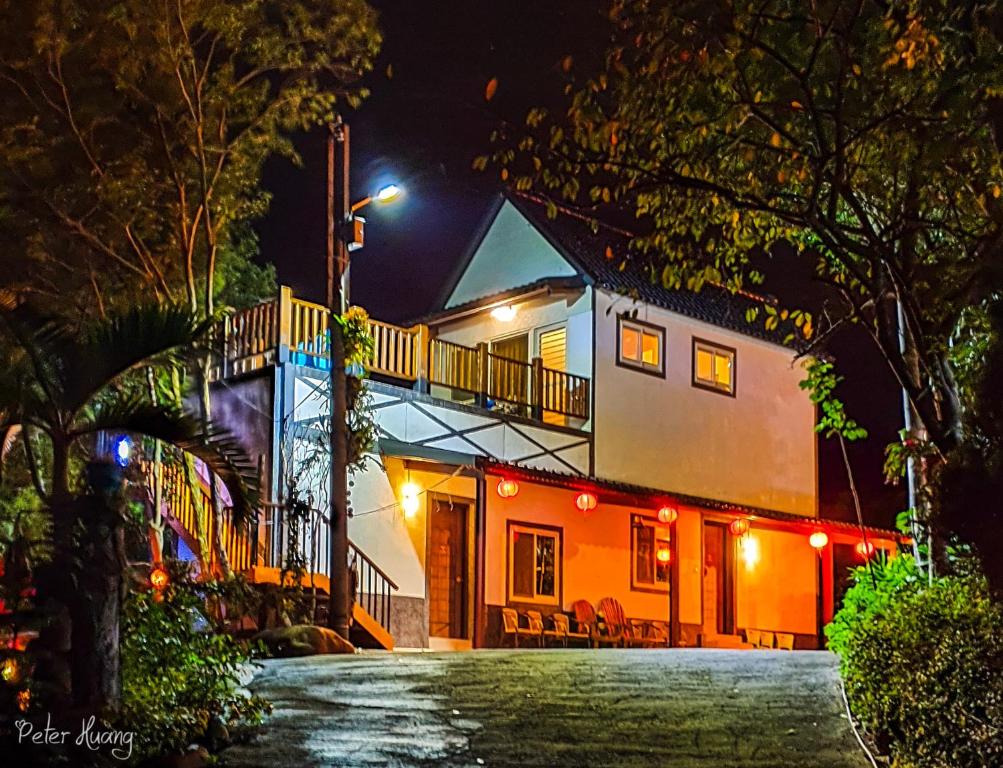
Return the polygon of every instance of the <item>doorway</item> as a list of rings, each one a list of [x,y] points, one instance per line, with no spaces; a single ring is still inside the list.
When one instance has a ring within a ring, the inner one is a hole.
[[[703,615],[703,631],[705,635],[734,635],[734,550],[727,528],[723,523],[704,522]]]
[[[429,611],[429,635],[435,638],[467,639],[467,584],[468,562],[467,531],[469,504],[446,500],[434,499],[430,519],[428,565]]]

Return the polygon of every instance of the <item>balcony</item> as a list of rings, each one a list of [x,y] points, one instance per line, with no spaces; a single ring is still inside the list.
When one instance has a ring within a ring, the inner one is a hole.
[[[493,354],[485,342],[472,348],[433,337],[427,325],[402,327],[370,319],[370,329],[374,339],[374,352],[366,364],[368,374],[374,379],[405,386],[447,400],[539,422],[581,428],[590,418],[590,379],[543,366],[541,358],[526,362]],[[328,367],[328,312],[322,305],[296,299],[288,287],[282,287],[278,298],[238,312],[226,318],[217,341],[219,356],[213,375],[216,380],[247,374],[267,366],[285,362],[327,371]]]

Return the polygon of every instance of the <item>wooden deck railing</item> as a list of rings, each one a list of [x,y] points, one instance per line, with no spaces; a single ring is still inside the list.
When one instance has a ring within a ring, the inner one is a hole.
[[[212,543],[215,532],[210,492],[201,478],[196,479],[199,503],[195,502],[182,455],[178,452],[172,452],[159,466],[162,476],[162,497],[168,516],[168,523],[175,522],[174,527],[190,549],[197,555],[201,555],[211,569],[216,570],[219,564]],[[257,563],[257,524],[253,522],[241,530],[233,524],[229,510],[224,510],[222,518],[222,547],[231,568],[236,572],[244,571]],[[154,479],[154,465],[146,462],[144,469],[151,492]],[[199,527],[204,532],[209,549],[209,553],[202,553],[197,534]]]
[[[518,413],[546,421],[588,420],[590,408],[590,381],[584,377],[543,367],[539,358],[526,362],[491,353],[486,343],[473,347],[430,337],[428,325],[402,327],[371,319],[369,325],[374,341],[374,351],[366,365],[370,373],[423,386],[433,384],[472,396],[484,405],[490,400],[514,406]],[[328,365],[328,311],[324,306],[294,298],[289,288],[283,287],[277,300],[262,303],[227,317],[216,345],[222,360],[213,370],[214,379],[244,374],[277,362],[276,349],[285,347],[294,362],[324,368]]]

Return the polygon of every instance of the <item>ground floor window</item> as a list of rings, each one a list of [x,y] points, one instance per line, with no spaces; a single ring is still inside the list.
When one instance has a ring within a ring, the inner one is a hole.
[[[631,584],[633,589],[667,591],[670,583],[671,561],[671,533],[669,528],[658,524],[656,520],[636,515],[632,517],[631,536],[631,559],[632,565]]]
[[[508,557],[509,571],[508,578],[510,599],[517,602],[531,602],[560,605],[561,556],[562,529],[514,523],[509,523],[508,535],[509,549]]]

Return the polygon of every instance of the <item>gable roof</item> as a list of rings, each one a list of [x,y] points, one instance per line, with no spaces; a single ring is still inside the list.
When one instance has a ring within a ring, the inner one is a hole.
[[[762,322],[747,322],[745,313],[751,308],[761,308],[764,303],[774,303],[770,298],[747,292],[734,292],[708,284],[700,292],[665,288],[658,280],[662,265],[654,258],[628,250],[632,232],[600,222],[595,232],[589,219],[573,211],[559,207],[556,218],[549,218],[546,200],[524,193],[508,193],[497,198],[446,288],[438,307],[445,307],[507,200],[588,283],[598,288],[635,297],[641,301],[688,317],[773,343],[798,348],[801,335],[787,345],[782,340],[794,330],[792,322],[783,323],[774,331],[766,330]],[[479,297],[478,302],[489,303],[502,297],[500,293]],[[505,294],[516,292],[514,285]]]

